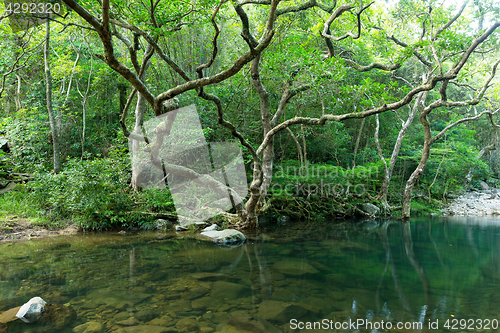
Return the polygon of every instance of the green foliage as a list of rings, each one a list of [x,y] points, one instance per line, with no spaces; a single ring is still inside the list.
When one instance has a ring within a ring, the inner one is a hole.
[[[138,200],[141,204],[141,207],[148,211],[155,212],[174,212],[175,208],[169,189],[146,189],[136,195]]]
[[[5,131],[8,140],[11,148],[10,160],[16,167],[19,170],[29,171],[33,168],[33,164],[48,160],[51,149],[51,136],[49,126],[43,121],[46,117],[39,117],[31,113],[37,110],[29,111],[25,109],[22,114],[26,117],[10,118],[4,118],[0,125],[0,131]]]
[[[83,161],[74,159],[70,160],[65,164],[62,172],[58,174],[45,173],[42,169],[34,175],[35,181],[28,184],[30,198],[37,203],[38,210],[44,210],[48,219],[68,219],[75,218],[78,226],[84,229],[106,229],[123,221],[110,218],[111,214],[118,214],[122,211],[130,210],[133,203],[125,191],[129,175],[126,168],[115,160],[109,158]]]
[[[316,197],[320,198],[324,197],[328,198],[345,199],[355,196],[360,196],[364,195],[368,192],[372,192],[375,187],[380,183],[383,172],[381,162],[374,163],[349,169],[334,165],[322,163],[301,165],[298,161],[291,160],[283,163],[276,164],[274,168],[273,183],[270,189],[272,196],[284,198],[298,197],[311,198]]]

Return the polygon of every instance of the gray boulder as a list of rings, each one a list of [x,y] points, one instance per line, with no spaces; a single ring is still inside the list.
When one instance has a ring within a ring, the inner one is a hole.
[[[202,231],[201,235],[211,238],[214,243],[221,245],[239,245],[243,244],[246,240],[244,234],[239,231],[232,229],[228,229],[220,231]]]
[[[169,230],[173,230],[174,228],[171,222],[167,220],[163,219],[157,219],[154,225],[154,229],[159,230],[165,231]]]
[[[379,215],[380,211],[380,208],[370,203],[365,203],[361,205],[360,204],[359,209],[363,215],[367,216],[372,217]]]
[[[480,186],[482,190],[488,190],[490,189],[489,185],[485,182],[480,180],[479,183]]]

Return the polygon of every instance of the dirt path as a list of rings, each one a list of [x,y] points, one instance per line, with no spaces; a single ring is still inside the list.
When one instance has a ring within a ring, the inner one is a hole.
[[[71,225],[63,229],[51,230],[38,226],[30,224],[28,221],[20,218],[14,218],[5,223],[0,223],[0,244],[2,243],[21,240],[27,240],[39,238],[56,236],[65,235],[69,235],[76,234],[78,231],[75,226]]]
[[[455,200],[443,211],[443,216],[448,216],[452,215],[459,216],[496,216],[500,215],[500,189],[492,189],[490,190],[486,190],[474,191],[466,193]]]

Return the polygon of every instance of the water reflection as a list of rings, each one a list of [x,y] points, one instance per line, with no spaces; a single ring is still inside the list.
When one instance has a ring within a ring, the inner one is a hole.
[[[299,332],[298,323],[331,321],[333,329],[320,329],[316,332],[353,331],[353,327],[335,329],[335,324],[362,319],[380,323],[417,322],[423,326],[409,331],[430,331],[429,323],[439,321],[438,330],[445,331],[444,324],[451,319],[497,319],[500,308],[500,232],[500,219],[465,218],[405,222],[385,220],[355,224],[319,225],[277,231],[263,235],[249,235],[249,241],[240,248],[223,248],[193,240],[178,240],[174,236],[151,233],[133,236],[122,236],[115,234],[93,235],[43,240],[26,243],[0,245],[0,311],[5,311],[23,303],[33,296],[40,296],[50,303],[70,305],[78,312],[78,320],[60,332],[71,332],[74,327],[92,321],[102,323],[106,332]],[[18,328],[9,332],[36,332],[35,328]],[[377,331],[399,331],[394,327]]]

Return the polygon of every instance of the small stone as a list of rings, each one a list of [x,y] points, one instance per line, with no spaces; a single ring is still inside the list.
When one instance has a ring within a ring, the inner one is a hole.
[[[129,312],[123,311],[124,312],[120,312],[116,314],[115,314],[113,318],[116,320],[114,321],[122,321],[127,319],[131,316]]]
[[[211,294],[211,298],[217,299],[217,298],[234,300],[243,297],[250,296],[252,290],[242,285],[229,282],[221,281],[217,281],[213,283]]]
[[[73,333],[102,333],[104,329],[104,327],[102,323],[94,321],[91,321],[84,324],[77,326],[73,329]]]
[[[141,323],[134,317],[132,317],[128,319],[122,321],[116,322],[117,325],[124,326],[133,326],[138,325]]]
[[[147,309],[145,309],[137,312],[134,316],[136,318],[140,321],[145,322],[149,321],[157,317],[157,313],[155,311]]]
[[[179,232],[182,231],[188,231],[189,229],[187,227],[179,225],[176,225],[175,227],[175,231]]]
[[[482,190],[488,190],[490,189],[489,185],[485,182],[480,180],[479,183],[480,186]]]
[[[285,260],[276,262],[273,266],[274,269],[279,272],[287,275],[291,275],[295,276],[302,275],[309,273],[317,273],[318,271],[317,269],[305,262],[296,260]]]
[[[180,330],[186,330],[186,329],[190,332],[197,331],[198,329],[198,323],[195,319],[189,318],[182,318],[176,323],[176,327]]]
[[[17,319],[16,315],[21,307],[21,306],[14,308],[4,312],[1,314],[0,315],[0,323],[4,324]]]
[[[203,229],[204,233],[206,231],[220,231],[220,227],[216,224],[212,224],[212,225],[207,227]]]

